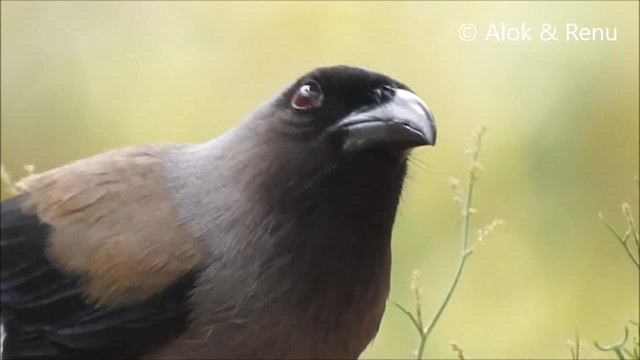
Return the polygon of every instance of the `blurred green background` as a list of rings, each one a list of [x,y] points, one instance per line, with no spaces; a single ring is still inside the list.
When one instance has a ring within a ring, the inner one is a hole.
[[[428,343],[426,355],[432,358],[455,358],[448,341],[458,342],[469,358],[531,358],[570,357],[566,342],[579,328],[582,340],[612,342],[620,337],[627,318],[638,319],[638,272],[598,219],[599,210],[620,229],[625,229],[619,205],[627,200],[638,218],[638,142],[638,2],[473,2],[315,2],[311,3],[137,2],[1,2],[1,159],[15,178],[24,174],[24,163],[44,170],[115,147],[154,142],[200,142],[223,133],[276,91],[301,74],[319,65],[350,64],[381,71],[409,84],[431,106],[438,124],[438,147],[417,149],[395,228],[391,298],[412,307],[410,281],[413,268],[422,271],[425,315],[430,318],[444,295],[458,261],[460,215],[447,183],[449,176],[465,177],[467,165],[464,150],[472,145],[471,133],[484,122],[489,128],[481,159],[486,171],[477,188],[473,226],[482,226],[495,218],[504,218],[507,223],[477,249],[469,260],[459,287]],[[616,42],[533,42],[461,41],[457,30],[463,23],[473,23],[482,34],[491,23],[518,26],[523,21],[537,29],[543,24],[617,28]],[[410,358],[418,342],[411,324],[398,310],[389,305],[379,335],[364,355],[369,358]],[[591,357],[611,357],[588,346]]]

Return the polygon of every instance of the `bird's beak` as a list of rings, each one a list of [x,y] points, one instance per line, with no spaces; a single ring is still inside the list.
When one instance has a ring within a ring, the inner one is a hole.
[[[350,114],[333,127],[344,135],[343,150],[350,152],[373,148],[379,148],[393,150],[402,150],[425,145],[436,145],[436,128],[433,115],[425,102],[412,92],[402,89],[393,89],[394,95],[388,100],[374,107],[370,107]]]

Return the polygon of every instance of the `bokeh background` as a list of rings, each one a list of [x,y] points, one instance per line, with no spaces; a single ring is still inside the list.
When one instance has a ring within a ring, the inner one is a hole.
[[[486,171],[476,190],[474,229],[500,217],[507,223],[477,249],[469,260],[458,289],[428,343],[426,355],[431,358],[455,358],[448,341],[456,341],[470,358],[570,358],[566,343],[579,330],[591,358],[612,357],[593,348],[590,341],[612,342],[621,337],[627,318],[638,319],[638,271],[598,219],[599,210],[621,230],[625,228],[619,205],[629,201],[637,219],[639,143],[638,82],[638,2],[448,2],[315,2],[311,3],[221,2],[1,2],[1,159],[15,178],[24,175],[24,163],[43,170],[116,147],[154,142],[200,142],[223,133],[278,89],[310,69],[319,65],[352,64],[384,72],[409,84],[433,109],[439,130],[437,147],[417,150],[398,218],[393,245],[392,299],[412,307],[411,270],[421,270],[425,316],[432,317],[450,282],[459,257],[460,214],[447,183],[450,176],[465,177],[467,162],[463,151],[471,146],[471,133],[483,122],[489,127],[481,159]],[[617,28],[616,42],[534,42],[461,41],[458,36],[459,25],[472,22],[482,34],[490,23],[516,26],[575,23],[583,26]],[[418,340],[407,318],[389,305],[379,334],[364,358],[410,358]]]

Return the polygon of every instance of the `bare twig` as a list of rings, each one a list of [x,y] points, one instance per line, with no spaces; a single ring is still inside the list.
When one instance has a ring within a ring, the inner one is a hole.
[[[625,333],[623,339],[613,345],[605,346],[600,345],[596,340],[594,343],[595,345],[599,350],[607,352],[614,352],[618,358],[618,359],[622,360],[626,360],[623,353],[623,349],[629,334],[628,329],[625,325],[624,331],[625,329]]]
[[[459,360],[465,360],[464,352],[463,349],[458,346],[455,342],[451,341],[449,343],[451,346],[453,351],[456,352],[457,356]]]
[[[628,227],[628,231],[633,237],[635,241],[636,245],[636,246],[640,248],[640,236],[636,227],[634,219],[632,214],[630,205],[627,203],[623,203],[622,205],[622,209],[623,215],[624,215],[627,222]]]
[[[418,353],[421,358],[426,340],[433,330],[449,302],[457,286],[467,260],[472,251],[468,244],[471,207],[475,184],[479,179],[483,171],[481,164],[478,161],[483,136],[486,131],[486,127],[482,125],[478,132],[474,134],[474,147],[467,152],[471,154],[471,164],[469,171],[468,185],[466,195],[462,207],[462,215],[463,217],[461,235],[461,254],[458,266],[452,282],[446,294],[444,299],[430,323],[425,331],[424,341]]]
[[[419,273],[414,272],[414,280],[411,285],[415,295],[416,306],[413,313],[395,302],[392,303],[401,310],[411,321],[418,332],[420,339],[416,355],[417,360],[423,358],[427,340],[448,304],[458,284],[468,257],[473,253],[475,246],[481,242],[499,225],[504,224],[504,220],[498,219],[478,231],[478,238],[475,244],[469,245],[470,221],[471,215],[478,212],[471,207],[475,185],[483,172],[483,168],[478,160],[483,136],[487,129],[483,125],[474,135],[474,147],[465,152],[471,156],[466,193],[462,189],[459,179],[449,178],[449,184],[454,194],[454,200],[461,205],[462,220],[461,231],[461,251],[457,269],[443,300],[426,329],[423,324],[421,305],[421,296],[417,280]],[[461,360],[465,358],[463,352],[455,343],[451,343]]]
[[[639,260],[634,257],[629,248],[627,244],[627,241],[630,235],[629,231],[624,234],[625,235],[620,235],[608,222],[600,212],[599,217],[600,219],[605,225],[608,229],[618,240],[625,250],[625,251],[636,267],[640,268],[640,264]]]
[[[581,343],[580,342],[579,334],[576,330],[576,340],[574,344],[571,340],[567,340],[567,345],[569,346],[571,353],[572,357],[572,360],[579,360],[580,358],[580,347]]]

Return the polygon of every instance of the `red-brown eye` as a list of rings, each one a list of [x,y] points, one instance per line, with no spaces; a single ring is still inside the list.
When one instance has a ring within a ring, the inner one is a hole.
[[[323,98],[323,94],[321,89],[318,83],[314,81],[308,81],[303,85],[299,88],[293,97],[291,103],[292,107],[296,109],[303,110],[318,107],[322,105]]]

